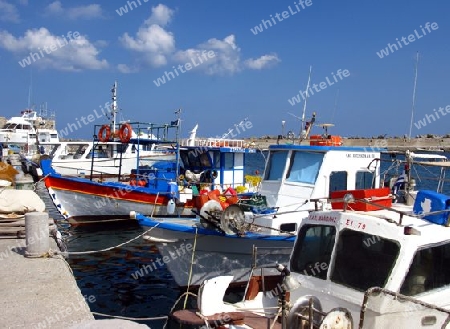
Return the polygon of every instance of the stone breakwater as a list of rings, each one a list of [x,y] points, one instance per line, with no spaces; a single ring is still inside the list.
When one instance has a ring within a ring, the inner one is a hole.
[[[398,151],[409,150],[416,151],[420,150],[439,151],[443,151],[450,152],[450,138],[438,138],[412,138],[411,139],[397,138],[376,139],[374,138],[342,138],[343,146],[379,147],[387,148],[390,151]],[[277,138],[254,138],[245,140],[250,143],[254,141],[255,147],[261,149],[267,149],[269,145],[277,144]],[[282,139],[278,141],[281,144],[292,143],[292,140]],[[308,145],[309,141],[305,140],[301,145]]]

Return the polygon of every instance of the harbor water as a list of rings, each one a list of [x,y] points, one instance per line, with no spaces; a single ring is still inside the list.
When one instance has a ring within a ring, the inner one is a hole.
[[[130,243],[107,251],[90,253],[78,255],[70,255],[67,260],[71,267],[82,295],[95,296],[96,302],[89,305],[96,318],[101,319],[107,318],[101,314],[137,319],[164,316],[168,314],[177,299],[182,293],[165,267],[145,273],[140,271],[144,265],[156,260],[160,256],[156,248],[140,237]],[[93,225],[76,227],[60,224],[60,228],[66,237],[69,252],[96,251],[119,245],[136,237],[145,231],[134,223],[120,224],[105,223],[100,225]],[[247,157],[246,174],[254,174],[256,170],[262,173],[264,168],[264,157],[258,153]],[[50,209],[50,215],[56,219],[62,219],[53,206],[45,190],[41,188],[39,193]],[[153,328],[162,328],[166,320],[133,320]],[[436,182],[429,180],[417,180],[417,188],[434,189]],[[438,168],[431,168],[415,174],[428,177],[432,174],[436,176]],[[382,162],[381,169],[385,169],[389,166],[389,162]],[[444,193],[450,194],[450,191],[446,183]],[[179,303],[182,306],[184,299]]]
[[[174,281],[165,266],[141,276],[139,271],[145,266],[160,257],[157,248],[141,238],[139,238],[123,246],[106,251],[90,253],[79,255],[71,255],[67,258],[82,294],[96,296],[96,302],[91,304],[91,312],[136,319],[141,318],[151,318],[167,315],[182,292]],[[69,252],[97,251],[121,244],[134,238],[145,232],[138,224],[131,223],[109,223],[94,225],[71,227],[66,224],[60,224],[60,229],[66,238],[66,242]],[[254,175],[256,171],[263,172],[264,166],[264,157],[260,154],[249,154],[246,163],[246,174]],[[39,194],[44,200],[51,216],[56,219],[62,220],[62,216],[57,212],[44,188],[40,185]],[[152,328],[162,328],[166,320],[133,320],[139,323],[145,324]],[[93,314],[97,319],[105,319],[109,317]],[[184,302],[184,297],[180,302],[181,307]]]

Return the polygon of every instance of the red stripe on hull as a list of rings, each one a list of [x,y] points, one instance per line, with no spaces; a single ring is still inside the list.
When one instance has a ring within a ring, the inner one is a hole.
[[[142,190],[140,191],[130,186],[125,187],[121,189],[114,186],[100,185],[92,183],[76,181],[49,176],[45,178],[45,183],[46,187],[56,189],[77,192],[75,193],[89,194],[112,199],[118,199],[142,203],[157,204],[162,205],[167,204],[169,198],[163,195],[151,194]]]

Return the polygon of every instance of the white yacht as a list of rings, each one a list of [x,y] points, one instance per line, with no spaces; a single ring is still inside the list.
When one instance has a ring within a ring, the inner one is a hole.
[[[7,120],[6,122],[0,130],[0,141],[4,146],[5,148],[9,146],[24,153],[28,153],[31,149],[40,143],[55,143],[59,142],[59,136],[55,126],[54,116],[46,117],[42,114],[47,110],[41,108],[39,113],[34,109],[28,109],[21,111],[21,116],[14,116]]]

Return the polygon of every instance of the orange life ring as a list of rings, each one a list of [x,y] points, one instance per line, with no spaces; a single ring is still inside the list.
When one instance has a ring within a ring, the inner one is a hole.
[[[100,142],[107,142],[110,138],[111,134],[111,130],[110,126],[105,124],[100,129],[98,134],[98,138]]]
[[[119,137],[122,143],[127,143],[130,141],[132,134],[132,128],[130,124],[126,123],[122,125],[119,131]],[[126,134],[125,132],[126,129]]]

